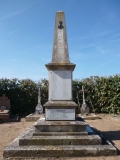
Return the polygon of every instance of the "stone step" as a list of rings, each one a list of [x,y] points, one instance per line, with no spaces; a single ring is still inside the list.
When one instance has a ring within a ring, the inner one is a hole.
[[[85,132],[86,130],[86,128],[87,124],[85,122],[81,121],[45,121],[44,118],[40,118],[38,121],[33,124],[33,125],[35,128],[35,132]]]
[[[28,157],[26,158],[31,157],[29,158],[36,157],[38,158],[43,157],[75,157],[96,156],[113,156],[117,154],[116,148],[111,145],[57,145],[51,146],[53,145],[48,146],[44,145],[30,146],[15,146],[13,145],[12,147],[8,147],[4,150],[3,157],[5,158],[9,157],[10,160],[10,157]]]
[[[86,132],[37,132],[33,133],[33,136],[55,136],[68,135],[88,135],[88,132],[84,131]]]
[[[34,136],[30,138],[20,138],[19,141],[19,145],[29,145],[27,146],[32,145],[98,145],[102,143],[101,140],[101,138],[97,135],[93,135],[79,136],[75,135],[77,136],[36,136],[38,137]]]

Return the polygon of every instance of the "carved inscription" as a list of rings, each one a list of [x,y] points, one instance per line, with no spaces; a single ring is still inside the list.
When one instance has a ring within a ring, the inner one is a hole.
[[[71,81],[72,72],[70,71],[64,71],[57,70],[55,71],[49,71],[49,100],[71,100],[72,98],[72,79]]]
[[[46,120],[75,120],[75,109],[46,109]]]

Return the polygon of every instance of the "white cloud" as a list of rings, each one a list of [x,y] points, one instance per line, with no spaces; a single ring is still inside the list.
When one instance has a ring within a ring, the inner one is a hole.
[[[119,33],[115,35],[111,38],[115,38],[119,36],[120,36],[120,33]]]
[[[0,21],[10,18],[24,12],[29,8],[23,8],[25,9],[21,9],[13,12],[5,15],[1,17],[0,16]]]
[[[33,20],[28,23],[27,23],[24,25],[14,30],[7,35],[11,35],[21,29],[27,26],[35,21],[39,19],[38,17],[37,19]]]
[[[98,68],[111,64],[113,61],[111,60],[107,60],[109,61],[105,61],[99,65],[98,64]]]
[[[110,52],[108,50],[101,47],[96,47],[98,52],[102,54],[106,54]]]

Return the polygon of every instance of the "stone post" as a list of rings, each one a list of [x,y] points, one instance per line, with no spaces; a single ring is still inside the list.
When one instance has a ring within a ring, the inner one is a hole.
[[[39,87],[38,94],[38,103],[35,109],[35,114],[39,114],[43,113],[43,108],[41,104],[41,98],[40,89]]]

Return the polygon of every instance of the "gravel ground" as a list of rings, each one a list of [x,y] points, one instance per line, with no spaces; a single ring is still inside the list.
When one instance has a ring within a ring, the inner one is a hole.
[[[104,136],[106,138],[118,149],[118,154],[117,156],[113,156],[105,157],[104,156],[100,157],[88,157],[82,158],[84,157],[74,158],[70,157],[60,158],[49,157],[45,158],[40,158],[43,160],[68,160],[66,159],[73,160],[120,160],[120,118],[111,118],[113,117],[112,115],[100,114],[99,116],[103,119],[90,120],[86,120],[87,123],[91,126],[95,128],[100,131]],[[23,119],[22,117],[21,122],[14,122],[4,123],[0,124],[0,160],[3,160],[2,156],[4,148],[7,146],[28,127],[32,125],[35,122],[26,122],[24,117]]]

